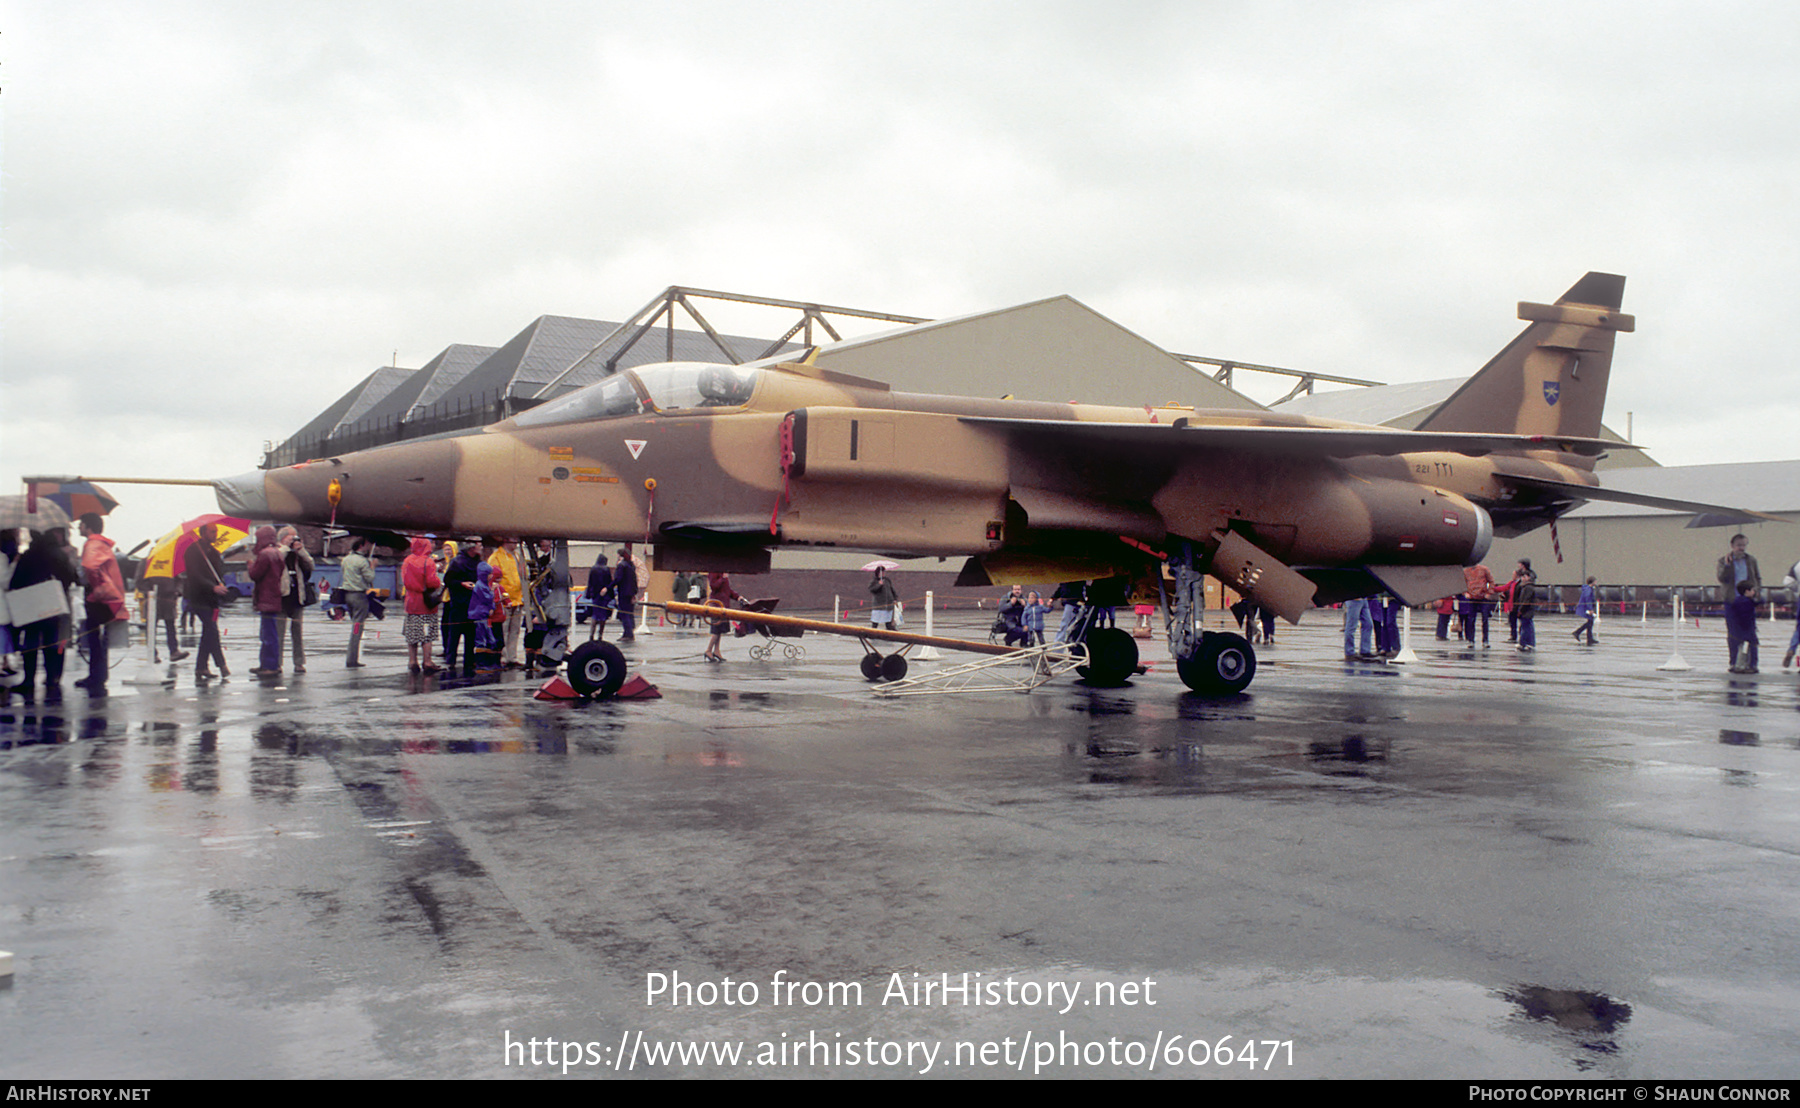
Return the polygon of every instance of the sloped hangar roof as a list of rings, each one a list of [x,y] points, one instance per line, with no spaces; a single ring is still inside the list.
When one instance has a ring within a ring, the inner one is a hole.
[[[416,371],[395,367],[382,367],[364,378],[287,439],[289,443],[312,441],[326,438],[341,427],[361,420],[369,409],[382,398],[414,375]]]
[[[470,372],[495,351],[494,347],[452,343],[410,377],[400,383],[367,412],[365,418],[371,421],[404,419],[416,407],[427,406],[454,387]]]
[[[340,426],[354,425],[368,417],[372,410],[397,389],[404,387],[418,377],[419,371],[394,367],[382,367],[367,379],[363,390],[343,416]]]
[[[885,382],[898,390],[949,395],[1010,395],[1020,399],[1126,405],[1180,403],[1203,408],[1261,409],[1261,405],[1218,382],[1159,347],[1065,294],[1008,308],[920,324],[822,346],[815,363],[823,367]]]
[[[428,405],[429,409],[453,406],[457,399],[532,395],[562,373],[614,330],[617,324],[571,317],[545,315],[537,318]]]
[[[417,370],[383,366],[363,379],[286,440],[285,445],[320,442],[339,432],[359,427],[401,422],[416,406],[427,405],[448,391],[497,348],[454,343]]]

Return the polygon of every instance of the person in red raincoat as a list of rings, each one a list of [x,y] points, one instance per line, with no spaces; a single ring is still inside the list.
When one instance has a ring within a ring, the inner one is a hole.
[[[88,677],[75,683],[93,695],[105,695],[108,677],[107,624],[129,618],[124,599],[124,583],[114,552],[114,542],[104,535],[103,518],[94,512],[80,516],[79,531],[85,540],[81,562],[86,593],[86,630],[90,666]]]
[[[405,593],[404,601],[405,617],[402,634],[408,644],[409,668],[412,673],[435,673],[439,669],[432,661],[432,643],[438,636],[438,604],[429,602],[426,591],[443,588],[432,553],[432,542],[423,536],[412,539],[409,556],[402,563],[402,581]]]

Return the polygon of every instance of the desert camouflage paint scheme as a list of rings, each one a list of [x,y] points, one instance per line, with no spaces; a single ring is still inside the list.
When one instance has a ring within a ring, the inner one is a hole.
[[[1621,307],[1624,278],[1591,272],[1552,305],[1520,304],[1525,330],[1413,432],[1262,412],[1060,404],[899,393],[882,384],[791,361],[737,366],[684,362],[629,370],[474,433],[402,443],[220,481],[220,505],[231,514],[356,528],[445,533],[473,532],[656,543],[658,569],[766,569],[771,547],[814,547],[894,555],[966,555],[966,583],[1089,579],[1141,571],[1165,558],[1179,580],[1210,573],[1293,621],[1309,606],[1387,590],[1414,604],[1462,590],[1461,567],[1481,560],[1495,534],[1519,535],[1598,495],[1593,458],[1626,445],[1597,438],[1616,333],[1634,329]],[[1208,633],[1191,630],[1176,644],[1178,659]]]

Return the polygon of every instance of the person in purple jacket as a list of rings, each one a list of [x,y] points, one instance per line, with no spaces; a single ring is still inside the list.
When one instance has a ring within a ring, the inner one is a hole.
[[[485,652],[497,651],[499,646],[492,622],[492,616],[495,608],[496,596],[491,580],[496,571],[490,563],[483,561],[476,568],[476,582],[472,590],[468,608],[469,621],[474,625],[475,649]]]

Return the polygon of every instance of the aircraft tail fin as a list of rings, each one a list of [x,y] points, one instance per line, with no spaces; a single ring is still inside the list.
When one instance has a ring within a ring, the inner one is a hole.
[[[1625,277],[1590,271],[1552,305],[1520,302],[1517,314],[1529,325],[1416,428],[1422,431],[1451,431],[1600,438],[1601,422],[1616,333],[1634,331],[1634,317],[1621,313]]]

